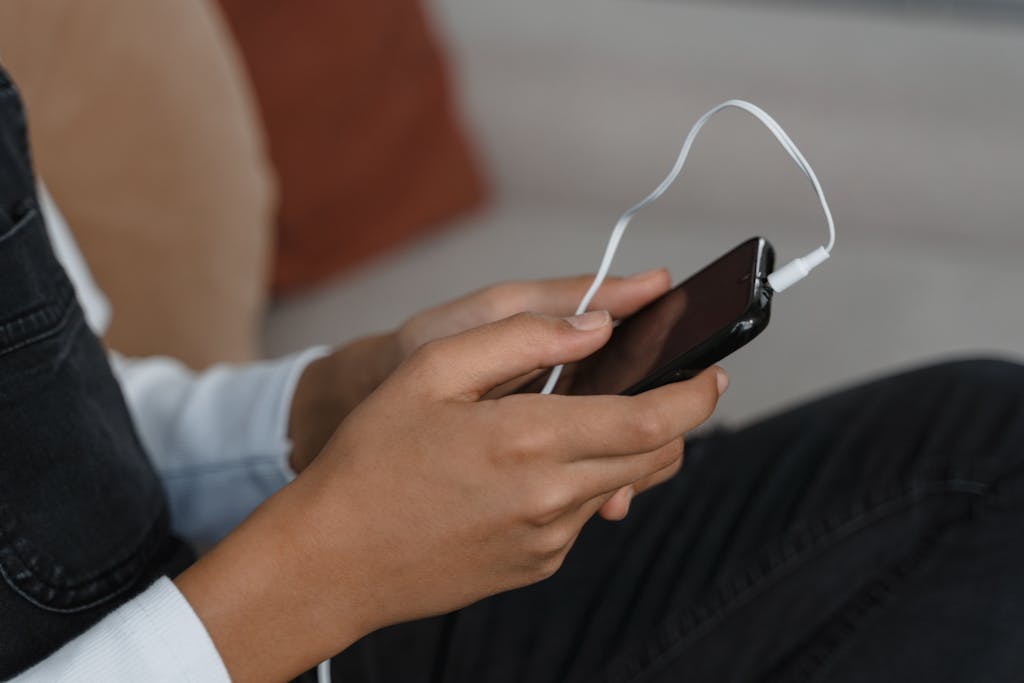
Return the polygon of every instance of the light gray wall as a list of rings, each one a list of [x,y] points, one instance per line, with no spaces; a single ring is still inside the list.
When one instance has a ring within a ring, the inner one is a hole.
[[[764,106],[788,128],[819,171],[847,239],[936,240],[982,252],[1024,247],[1024,25],[900,19],[895,15],[755,7],[619,0],[520,0],[513,2],[434,0],[443,26],[454,43],[466,106],[502,190],[514,196],[625,206],[644,194],[667,169],[687,128],[700,113],[721,100],[740,96]],[[695,150],[686,179],[664,201],[661,215],[752,225],[764,220],[797,228],[802,238],[818,231],[818,213],[801,176],[767,134],[739,113],[728,113],[710,126]]]

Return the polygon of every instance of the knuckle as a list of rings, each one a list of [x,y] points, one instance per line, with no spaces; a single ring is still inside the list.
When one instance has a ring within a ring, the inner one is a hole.
[[[481,304],[493,319],[500,319],[522,310],[520,288],[517,283],[503,282],[486,287],[478,293]]]
[[[667,444],[664,448],[666,460],[666,466],[675,465],[673,464],[681,463],[683,454],[683,441],[681,437],[678,437]]]
[[[527,519],[537,525],[547,525],[562,515],[574,503],[574,497],[571,490],[567,487],[558,485],[549,485],[539,488],[530,496],[527,507]]]
[[[649,410],[637,413],[630,419],[629,429],[632,436],[640,447],[644,450],[652,450],[663,444],[668,427],[667,422],[659,413]]]
[[[420,369],[425,369],[432,368],[440,364],[445,353],[445,347],[444,340],[431,340],[419,347],[412,355],[409,360],[409,364],[415,368]]]
[[[680,461],[680,452],[670,444],[659,449],[655,452],[653,465],[656,469],[655,472],[660,472]]]
[[[545,429],[535,428],[537,429],[522,429],[510,438],[510,449],[512,457],[518,460],[533,460],[542,456],[550,451],[553,440],[552,435]]]
[[[683,463],[681,455],[675,455],[672,460],[658,471],[655,478],[657,483],[660,483],[668,480],[674,477],[680,470]]]
[[[563,552],[570,541],[572,537],[564,530],[553,526],[541,530],[537,533],[534,543],[534,551],[537,557],[544,561],[558,556]]]
[[[549,355],[559,350],[563,335],[575,331],[573,327],[567,320],[534,312],[521,311],[510,317],[510,322],[520,328],[525,343],[541,350],[542,355]]]
[[[537,341],[545,336],[546,328],[544,324],[547,321],[547,317],[534,312],[519,310],[509,317],[512,323],[522,328],[523,333],[529,335],[528,339],[532,342]]]
[[[533,313],[520,311],[504,317],[501,324],[517,337],[525,347],[536,348],[539,343],[543,343],[544,335],[539,326],[539,316]]]

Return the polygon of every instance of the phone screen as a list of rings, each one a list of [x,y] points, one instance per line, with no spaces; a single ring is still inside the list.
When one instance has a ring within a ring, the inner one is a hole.
[[[729,330],[747,315],[762,290],[757,278],[768,274],[762,271],[770,266],[770,246],[763,239],[755,238],[744,243],[617,325],[609,342],[597,352],[579,363],[567,368],[554,393],[582,395],[618,394],[646,379],[672,369],[704,343]],[[693,374],[704,367],[683,368]]]

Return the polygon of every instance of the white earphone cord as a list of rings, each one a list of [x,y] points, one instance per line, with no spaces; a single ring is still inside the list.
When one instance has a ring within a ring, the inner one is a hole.
[[[599,268],[589,289],[582,299],[576,311],[576,315],[584,313],[608,274],[613,259],[623,235],[635,214],[661,197],[681,173],[697,135],[710,118],[726,108],[737,108],[746,111],[756,117],[773,134],[811,183],[820,202],[828,224],[829,238],[827,245],[787,264],[769,276],[769,284],[775,292],[780,292],[802,279],[815,267],[828,258],[835,243],[836,232],[832,214],[820,184],[812,168],[796,145],[778,123],[762,109],[746,101],[734,99],[724,102],[705,113],[692,127],[670,172],[656,189],[640,202],[628,209],[619,219],[612,232]],[[559,365],[553,369],[541,393],[551,394],[565,366]],[[331,683],[330,660],[326,660],[317,667],[318,683]]]
[[[827,222],[829,237],[827,244],[785,265],[774,272],[768,278],[769,284],[775,292],[781,292],[805,277],[811,270],[829,257],[835,243],[836,233],[833,217],[822,188],[812,167],[786,132],[767,112],[753,104],[742,100],[734,99],[722,103],[708,111],[694,124],[686,138],[673,167],[657,188],[641,201],[628,209],[619,219],[610,236],[598,271],[590,287],[582,299],[576,311],[577,315],[584,313],[608,274],[613,259],[623,235],[635,214],[661,197],[682,172],[695,138],[710,118],[726,108],[736,108],[746,111],[755,117],[772,133],[810,182],[819,200]],[[565,366],[559,364],[552,371],[541,393],[551,394]]]

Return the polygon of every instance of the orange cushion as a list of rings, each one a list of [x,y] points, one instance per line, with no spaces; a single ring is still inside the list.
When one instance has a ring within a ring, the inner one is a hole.
[[[434,229],[443,221],[477,204],[483,197],[483,184],[454,110],[441,53],[418,0],[370,2],[319,0],[292,3],[273,0],[220,0],[245,56],[262,112],[279,181],[281,197],[274,283],[278,291],[294,289],[316,282],[408,238]]]

